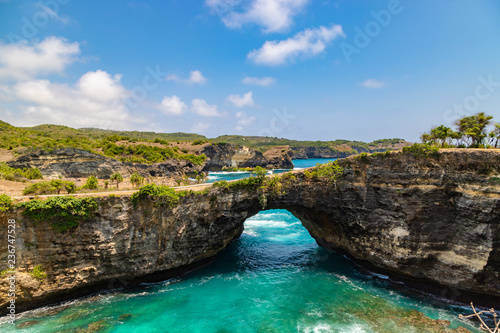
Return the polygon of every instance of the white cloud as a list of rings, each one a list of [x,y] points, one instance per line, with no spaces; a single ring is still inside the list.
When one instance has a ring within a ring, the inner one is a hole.
[[[208,80],[202,75],[201,71],[197,70],[193,71],[191,71],[190,74],[188,81],[188,83],[197,84],[202,84],[206,82]]]
[[[247,93],[243,94],[243,97],[238,94],[233,95],[229,95],[227,99],[230,103],[239,108],[241,108],[247,106],[254,106],[256,105],[254,101],[252,95],[254,94],[250,91]]]
[[[160,108],[166,115],[180,115],[184,113],[187,108],[187,107],[185,103],[181,101],[179,97],[175,95],[171,96],[172,97],[165,96],[161,103]]]
[[[180,77],[175,74],[169,74],[165,79],[168,81],[183,82],[189,84],[204,84],[208,80],[207,78],[203,76],[202,72],[198,70],[195,70],[190,72],[189,78],[185,79],[181,79]]]
[[[273,85],[276,81],[274,78],[270,77],[264,77],[260,78],[254,77],[246,77],[242,79],[242,83],[252,85],[257,85],[265,87]]]
[[[77,60],[77,55],[81,53],[78,42],[70,43],[65,38],[51,37],[47,37],[42,41],[34,45],[30,45],[25,41],[15,44],[4,44],[0,43],[0,79],[28,80],[33,79],[39,75],[44,74],[57,73],[61,74],[67,66]]]
[[[66,25],[70,23],[71,23],[72,20],[67,16],[62,15],[64,16],[59,15],[56,11],[47,6],[46,7],[43,3],[39,2],[38,4],[37,2],[37,6],[41,8],[43,12],[44,12],[51,18],[61,23]]]
[[[260,49],[251,51],[248,55],[248,58],[257,64],[272,66],[283,64],[294,60],[299,57],[309,57],[323,52],[328,44],[340,36],[345,36],[340,25],[333,25],[329,28],[322,26],[312,29],[307,29],[298,33],[294,36],[285,40],[279,41],[266,41]]]
[[[385,82],[384,81],[380,81],[376,79],[368,79],[361,83],[361,85],[367,88],[374,89],[378,89],[382,88],[385,84]]]
[[[221,18],[224,24],[230,28],[240,28],[246,24],[256,24],[260,26],[264,32],[268,33],[273,32],[282,32],[287,31],[289,27],[293,24],[293,18],[300,13],[308,2],[308,0],[254,0],[243,2],[247,5],[241,5],[241,1],[237,0],[206,0],[206,4],[216,12]]]
[[[196,133],[202,133],[206,131],[207,129],[211,127],[211,123],[202,122],[198,122],[192,126],[190,131]]]
[[[245,112],[241,111],[237,113],[236,112],[236,117],[240,120],[238,120],[236,129],[241,132],[244,128],[244,126],[247,126],[253,124],[256,119],[256,118],[252,116],[250,117],[247,116]]]
[[[220,114],[216,105],[209,105],[205,100],[201,99],[193,99],[191,103],[191,110],[195,113],[201,116],[209,117],[216,116],[221,116],[221,112]]]
[[[75,127],[94,127],[114,129],[125,129],[133,122],[143,122],[135,117],[131,117],[125,104],[125,99],[129,96],[129,92],[120,84],[121,75],[112,76],[106,72],[98,70],[84,74],[75,85],[53,83],[47,80],[33,80],[16,83],[12,89],[15,95],[22,103],[23,115],[15,117],[16,122],[26,126],[47,123],[62,124]]]

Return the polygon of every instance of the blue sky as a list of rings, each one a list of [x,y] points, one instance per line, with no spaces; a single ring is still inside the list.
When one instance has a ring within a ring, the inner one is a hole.
[[[372,1],[350,0],[234,0],[106,1],[46,0],[38,1],[0,0],[0,118],[18,126],[52,123],[70,126],[165,132],[196,132],[211,137],[226,134],[260,135],[313,140],[353,139],[368,141],[380,138],[399,137],[413,141],[433,125],[444,124],[451,126],[458,117],[483,111],[500,120],[500,2],[491,0],[406,0]]]

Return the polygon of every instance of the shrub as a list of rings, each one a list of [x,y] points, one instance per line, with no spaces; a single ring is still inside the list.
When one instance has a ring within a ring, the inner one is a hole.
[[[130,178],[131,183],[136,186],[141,185],[144,181],[144,177],[136,173],[133,173]]]
[[[490,179],[489,177],[489,182],[495,184],[500,185],[500,178],[498,177],[491,177]]]
[[[117,189],[118,189],[120,181],[121,182],[123,182],[123,178],[120,173],[116,172],[117,173],[112,174],[110,178],[110,181],[115,181],[117,185]]]
[[[214,187],[218,187],[231,189],[233,190],[238,189],[255,190],[260,186],[262,185],[263,181],[266,178],[254,177],[248,177],[250,178],[245,178],[240,180],[231,182],[223,181],[214,182],[212,186]]]
[[[157,185],[153,183],[142,186],[139,191],[134,193],[131,198],[135,207],[141,200],[148,199],[152,201],[158,206],[165,206],[171,208],[178,204],[181,195],[172,188],[165,185]]]
[[[323,164],[319,164],[313,169],[311,171],[307,170],[304,172],[305,176],[313,180],[318,181],[336,182],[343,174],[343,168],[339,165],[337,161],[333,161],[328,163]]]
[[[41,172],[38,168],[33,168],[15,169],[8,166],[5,162],[0,162],[0,174],[4,179],[12,181],[23,181],[26,179],[43,179],[43,176]]]
[[[26,187],[23,191],[23,195],[36,194],[34,195],[49,194],[55,194],[55,193],[59,194],[62,189],[65,189],[69,195],[70,194],[76,192],[76,186],[74,182],[70,181],[64,181],[57,179],[58,180],[45,181],[32,184]]]
[[[25,171],[24,172],[26,176],[26,178],[31,180],[38,179],[43,179],[43,176],[41,172],[38,168],[30,168],[32,169],[28,169]]]
[[[418,159],[420,158],[433,157],[438,157],[439,155],[439,149],[437,146],[433,146],[428,144],[413,144],[412,146],[406,147],[403,148],[403,154],[411,155]]]
[[[9,210],[12,206],[12,201],[11,197],[5,194],[0,194],[0,211],[5,211]]]
[[[367,164],[371,163],[369,161],[368,154],[366,153],[361,153],[359,156],[359,158],[362,164]]]
[[[265,177],[267,174],[267,170],[261,167],[262,166],[258,166],[254,169],[253,173],[256,177],[261,178]]]
[[[31,276],[39,281],[43,281],[46,277],[47,279],[47,275],[44,271],[41,265],[36,265],[30,273]]]
[[[33,200],[28,202],[20,203],[18,206],[25,209],[24,214],[36,222],[49,221],[51,228],[59,232],[63,232],[77,227],[80,222],[90,219],[95,213],[98,207],[97,200],[94,198],[87,197],[83,198],[76,198],[67,196],[69,197],[52,197],[45,200]]]
[[[98,179],[94,176],[93,175],[88,178],[87,177],[86,184],[81,188],[88,189],[98,189]]]
[[[192,144],[195,145],[201,145],[207,142],[206,140],[198,139],[196,140],[194,140]]]

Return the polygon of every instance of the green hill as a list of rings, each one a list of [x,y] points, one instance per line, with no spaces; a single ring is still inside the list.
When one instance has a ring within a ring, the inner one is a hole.
[[[207,142],[216,143],[224,142],[242,146],[247,146],[264,152],[276,146],[305,147],[322,147],[349,154],[364,151],[377,151],[389,149],[398,149],[408,144],[402,139],[385,139],[367,143],[359,141],[340,140],[328,141],[300,141],[281,138],[250,136],[226,135],[211,139],[199,134],[187,133],[159,133],[151,132],[106,130],[94,128],[85,128],[77,129],[66,126],[46,124],[32,127],[16,127],[0,120],[0,148],[11,150],[16,155],[39,149],[50,150],[65,148],[77,148],[82,149],[124,161],[147,163],[158,162],[170,158],[178,158],[192,160],[200,164],[199,150],[190,148]]]

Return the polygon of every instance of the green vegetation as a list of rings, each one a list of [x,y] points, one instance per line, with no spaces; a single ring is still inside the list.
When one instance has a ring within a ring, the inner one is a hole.
[[[500,177],[491,177],[490,179],[489,177],[489,182],[497,185],[500,185]]]
[[[201,145],[208,142],[208,140],[196,139],[198,140],[195,140],[191,143],[194,145]]]
[[[311,171],[307,170],[304,173],[306,177],[315,181],[330,182],[335,182],[342,177],[344,171],[342,167],[338,163],[337,161],[333,161],[328,163],[323,164],[319,164],[313,169]]]
[[[74,182],[70,181],[65,181],[58,179],[57,180],[45,181],[40,182],[32,184],[26,187],[23,191],[23,195],[28,195],[32,194],[36,195],[49,194],[59,194],[63,188],[68,194],[75,193],[77,188]]]
[[[143,144],[134,145],[120,144],[118,145],[112,142],[107,142],[102,148],[103,155],[118,159],[123,162],[142,163],[147,164],[161,162],[170,159],[180,159],[190,161],[194,164],[201,165],[206,160],[206,156],[203,154],[199,155],[187,154],[188,150],[183,150],[183,154],[179,153],[177,147],[165,147],[165,148]]]
[[[141,185],[144,181],[144,177],[136,173],[133,173],[130,178],[131,183],[135,186],[137,186]]]
[[[259,166],[258,166],[254,169],[253,173],[256,177],[261,178],[265,177],[267,174],[267,170]]]
[[[0,278],[3,278],[9,275],[14,275],[16,274],[16,270],[7,269],[0,271]]]
[[[455,122],[456,130],[450,128],[443,125],[432,128],[429,133],[424,133],[421,137],[422,142],[426,144],[438,146],[444,148],[451,148],[455,147],[464,148],[488,148],[493,147],[497,148],[500,140],[500,123],[492,124],[493,117],[481,112],[474,115],[463,117]]]
[[[51,228],[59,232],[64,232],[76,228],[79,224],[81,222],[88,220],[93,217],[98,207],[97,200],[94,198],[87,197],[83,198],[76,198],[68,196],[66,197],[52,197],[45,200],[31,200],[31,201],[18,204],[19,207],[25,209],[24,214],[36,222],[49,221]]]
[[[31,276],[41,282],[42,281],[47,278],[47,274],[44,271],[42,266],[40,265],[36,265],[30,273]]]
[[[84,189],[98,189],[98,179],[94,176],[93,175],[86,179],[86,184],[81,187]]]
[[[187,141],[192,142],[198,140],[207,141],[206,137],[197,134],[179,133],[162,133],[130,131],[113,131],[90,128],[76,129],[64,126],[52,125],[41,125],[29,128],[14,127],[0,120],[0,148],[12,150],[16,154],[42,149],[48,151],[64,148],[76,148],[104,155],[113,158],[129,162],[151,163],[160,162],[170,158],[188,160],[195,164],[201,164],[207,158],[201,155],[185,154],[178,152],[178,147],[169,147],[169,141]],[[153,146],[151,143],[161,143],[164,147]]]
[[[439,148],[436,146],[431,145],[427,144],[415,144],[413,145],[408,147],[404,147],[403,150],[403,154],[406,154],[411,155],[418,159],[420,158],[433,157],[438,157],[439,155]]]
[[[213,143],[222,144],[229,143],[237,145],[250,147],[264,152],[274,147],[279,146],[302,147],[314,147],[331,149],[333,151],[343,151],[349,154],[354,154],[358,152],[371,152],[376,150],[380,150],[384,151],[391,148],[396,144],[406,142],[402,139],[397,138],[393,139],[383,139],[374,141],[369,143],[358,141],[345,140],[323,141],[302,141],[273,137],[244,136],[232,135],[225,135],[209,140]]]
[[[0,194],[0,211],[5,212],[3,211],[8,211],[12,206],[12,198],[9,196],[5,194]]]
[[[230,144],[250,147],[264,152],[271,148],[278,146],[303,147],[321,147],[337,152],[341,151],[347,154],[354,154],[358,152],[367,152],[382,151],[393,149],[394,145],[406,142],[401,139],[382,139],[367,143],[359,141],[342,140],[326,141],[302,141],[271,137],[242,136],[230,135],[209,139],[202,135],[186,133],[164,133],[129,131],[118,131],[89,128],[76,129],[64,126],[54,125],[41,125],[27,128],[15,127],[0,120],[0,148],[12,150],[15,155],[42,149],[48,151],[64,148],[76,148],[99,154],[125,162],[150,164],[171,159],[185,160],[197,165],[203,164],[206,159],[205,155],[190,154],[188,150],[181,151],[178,147],[171,146],[176,143],[189,142],[193,145],[200,145],[208,143],[221,145]]]
[[[38,168],[22,169],[15,169],[10,167],[4,162],[0,162],[0,177],[7,180],[14,181],[24,181],[27,179],[33,180],[34,179],[43,179],[43,175]]]
[[[266,209],[268,198],[271,197],[284,195],[287,188],[291,186],[296,178],[294,175],[289,172],[269,177],[264,177],[267,173],[264,168],[265,173],[261,173],[257,176],[246,178],[231,182],[224,181],[220,181],[213,183],[212,188],[221,188],[231,190],[243,190],[260,193],[258,198],[262,209]]]
[[[212,186],[215,187],[226,188],[232,190],[238,190],[242,189],[247,190],[255,190],[261,185],[262,185],[264,178],[256,177],[248,177],[250,178],[239,179],[241,180],[231,182],[223,181],[225,180],[221,181],[214,182]]]
[[[117,173],[112,174],[110,178],[110,181],[115,182],[116,182],[117,188],[118,190],[119,186],[119,183],[124,181],[122,180],[124,180],[120,173],[116,172]]]
[[[368,154],[366,153],[361,153],[358,157],[360,160],[362,164],[367,164],[371,163],[369,161]]]
[[[155,203],[155,205],[159,206],[163,206],[171,208],[178,204],[180,197],[185,195],[187,192],[176,192],[174,189],[164,185],[157,185],[153,183],[142,186],[139,191],[134,193],[131,198],[135,207],[142,200],[148,199]]]

